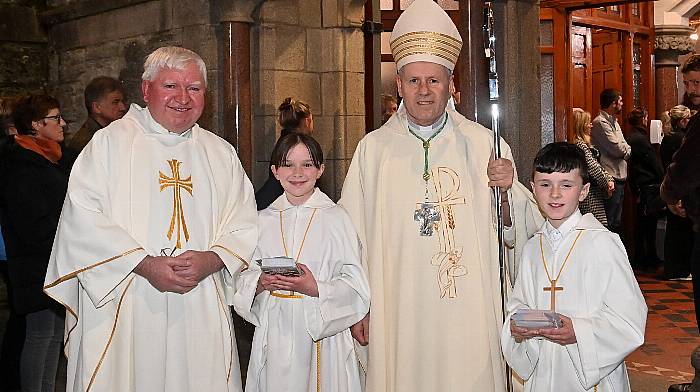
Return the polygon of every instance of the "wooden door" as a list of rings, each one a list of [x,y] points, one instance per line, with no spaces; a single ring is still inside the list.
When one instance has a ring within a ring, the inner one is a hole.
[[[617,31],[605,30],[594,30],[592,33],[593,64],[592,71],[592,93],[594,112],[597,112],[600,106],[598,98],[602,90],[610,87],[622,92],[623,81],[622,66],[622,51],[623,47],[620,35]]]
[[[571,38],[572,76],[571,80],[572,106],[575,108],[580,108],[590,113],[593,113],[598,110],[598,104],[592,101],[592,82],[593,76],[591,38],[591,28],[583,26],[579,26],[573,25],[571,33]]]

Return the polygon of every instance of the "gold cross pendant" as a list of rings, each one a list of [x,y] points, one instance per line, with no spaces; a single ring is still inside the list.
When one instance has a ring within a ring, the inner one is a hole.
[[[550,291],[551,298],[550,303],[550,309],[551,311],[555,311],[555,299],[556,291],[562,291],[565,289],[564,288],[560,286],[556,286],[557,280],[550,280],[551,287],[545,287],[544,286],[543,291]]]

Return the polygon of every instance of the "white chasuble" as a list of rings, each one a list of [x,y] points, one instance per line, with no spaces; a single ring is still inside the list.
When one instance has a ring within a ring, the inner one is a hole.
[[[66,307],[66,353],[68,357],[68,391],[241,391],[241,380],[233,329],[228,306],[235,290],[234,278],[252,255],[257,235],[253,189],[231,145],[215,135],[195,125],[186,137],[170,134],[155,123],[146,109],[133,105],[125,117],[98,131],[74,165],[47,273],[45,292]],[[187,294],[160,292],[132,271],[145,256],[178,255],[186,250],[215,251],[225,263],[225,269],[206,278]]]
[[[259,214],[259,239],[254,258],[285,256],[291,257],[308,266],[317,281],[319,292],[318,298],[297,293],[264,291],[256,296],[255,292],[261,272],[254,262],[249,269],[241,273],[234,303],[236,311],[256,326],[246,382],[246,392],[315,392],[319,391],[336,392],[361,391],[360,370],[349,327],[364,317],[369,308],[369,287],[360,259],[359,240],[346,213],[317,188],[310,198],[300,206],[291,205],[284,194]]]
[[[414,220],[414,212],[425,199],[423,143],[408,132],[405,109],[401,108],[382,128],[368,134],[358,145],[344,185],[340,203],[348,212],[360,236],[372,294],[367,377],[367,390],[371,392],[450,391],[495,391],[504,389],[504,364],[500,353],[499,334],[502,321],[495,212],[486,172],[492,149],[492,132],[466,119],[457,112],[449,110],[445,129],[429,142],[429,163],[428,200],[440,213],[440,220],[435,223],[433,236],[420,236],[419,223]],[[539,226],[540,217],[528,191],[516,183],[517,191],[509,192],[511,202],[523,211],[513,215],[515,224],[507,234],[511,246],[522,246],[528,234],[524,217],[529,215],[537,225],[530,222],[531,233]],[[509,147],[503,142],[503,157],[513,160]]]
[[[570,229],[548,236],[547,224],[526,244],[518,278],[507,306],[509,314],[502,330],[503,353],[514,371],[525,380],[525,390],[529,392],[564,391],[630,392],[627,372],[624,362],[626,356],[643,344],[647,310],[645,302],[627,258],[624,247],[618,236],[605,228],[590,214],[582,215],[578,211],[559,227],[569,225]],[[571,318],[577,342],[565,346],[543,339],[529,339],[517,344],[510,331],[510,317],[517,309],[525,308],[549,310],[551,306],[551,283],[542,261],[543,256],[547,263],[547,269],[553,280],[559,274],[556,284],[559,288],[555,293],[555,311]]]

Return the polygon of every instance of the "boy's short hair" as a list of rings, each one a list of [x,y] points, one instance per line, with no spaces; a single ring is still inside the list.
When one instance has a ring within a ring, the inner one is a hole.
[[[564,173],[568,173],[577,168],[584,184],[590,183],[590,177],[584,152],[576,145],[565,142],[556,142],[545,145],[537,154],[534,160],[533,169],[533,174],[536,172],[550,174],[554,172]]]

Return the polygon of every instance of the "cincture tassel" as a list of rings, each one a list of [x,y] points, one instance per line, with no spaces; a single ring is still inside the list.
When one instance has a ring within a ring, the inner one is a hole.
[[[502,311],[502,320],[504,323],[506,318],[507,290],[507,275],[505,262],[504,225],[504,220],[501,208],[502,202],[501,198],[500,187],[494,187],[493,190],[495,207],[497,216],[497,229],[498,241],[499,263],[500,288]],[[499,120],[498,104],[493,103],[492,106],[492,119],[494,154],[494,159],[501,159],[501,154]],[[512,377],[512,372],[507,363],[505,362],[506,392],[513,392]]]

